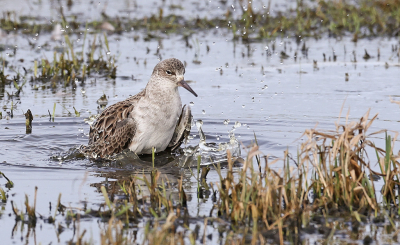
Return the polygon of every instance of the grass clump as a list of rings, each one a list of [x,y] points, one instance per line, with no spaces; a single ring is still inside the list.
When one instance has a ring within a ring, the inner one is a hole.
[[[380,131],[367,134],[367,131],[377,117],[376,114],[372,119],[368,120],[369,112],[361,118],[359,122],[352,122],[345,125],[336,125],[336,132],[333,134],[328,134],[312,130],[307,130],[305,134],[309,140],[302,145],[301,164],[311,164],[314,168],[312,188],[315,195],[315,200],[322,206],[330,207],[337,209],[341,207],[345,207],[350,211],[356,210],[364,213],[369,210],[379,211],[383,208],[390,208],[392,204],[398,208],[399,196],[394,193],[398,180],[397,168],[399,164],[397,161],[398,157],[393,154],[393,147],[395,140],[385,133],[385,149],[378,148],[370,139],[370,137],[385,132]],[[374,179],[378,179],[383,176],[384,183],[381,194],[376,192],[374,184]],[[368,155],[376,153],[376,161],[380,168],[380,172],[375,172]],[[378,195],[382,197],[383,201],[382,205],[379,204]],[[321,144],[315,145],[318,140]]]
[[[35,189],[35,193],[34,202],[33,206],[30,205],[28,195],[25,195],[25,208],[26,212],[24,212],[16,207],[14,205],[13,201],[11,201],[12,209],[15,216],[15,218],[17,222],[21,221],[27,224],[29,228],[37,226],[36,225],[37,219],[36,212],[36,208],[37,192],[38,188],[36,186]]]
[[[58,54],[55,51],[53,60],[43,59],[39,62],[35,62],[34,73],[31,78],[31,82],[36,81],[51,81],[52,87],[56,87],[58,81],[67,86],[71,84],[74,86],[76,81],[84,81],[86,77],[92,75],[92,73],[103,74],[112,78],[115,79],[116,75],[115,56],[108,55],[109,51],[107,38],[105,34],[104,38],[107,48],[103,47],[103,43],[100,38],[94,37],[86,58],[84,56],[84,51],[82,51],[80,55],[75,54],[74,49],[67,35],[65,37],[68,49],[64,49],[63,53]],[[98,54],[94,55],[96,50],[98,50]],[[97,47],[97,42],[99,43],[99,47]]]

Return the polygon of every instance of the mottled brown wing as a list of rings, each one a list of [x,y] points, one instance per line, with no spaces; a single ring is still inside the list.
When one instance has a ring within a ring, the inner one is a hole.
[[[101,140],[103,140],[111,135],[115,135],[117,130],[117,126],[118,122],[121,122],[128,119],[129,115],[133,108],[133,105],[127,101],[123,101],[115,104],[105,109],[97,119],[95,123],[91,126],[89,136],[89,145]]]
[[[82,151],[94,157],[98,156],[102,157],[120,152],[128,147],[136,131],[136,122],[130,115],[134,107],[135,102],[143,92],[124,101],[119,102],[105,109],[97,119],[95,123],[91,126],[89,136],[89,142],[87,147],[83,147]]]
[[[100,157],[104,157],[108,155],[113,155],[114,153],[118,153],[129,147],[130,142],[134,135],[136,130],[136,124],[135,120],[131,118],[128,118],[121,121],[117,122],[115,128],[111,129],[112,134],[108,134],[101,138],[96,139],[96,141],[90,144],[82,149],[83,152],[91,157],[95,158]]]

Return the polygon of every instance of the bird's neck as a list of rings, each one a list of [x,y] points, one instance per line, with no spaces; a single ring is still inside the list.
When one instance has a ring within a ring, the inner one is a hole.
[[[167,82],[160,79],[151,79],[147,85],[144,92],[146,94],[142,97],[141,101],[149,111],[151,109],[154,111],[158,111],[157,115],[163,112],[166,116],[164,117],[178,118],[181,110],[182,105],[181,100],[177,86],[172,86]]]
[[[158,100],[162,99],[167,99],[167,97],[174,97],[176,96],[180,98],[178,90],[178,87],[171,84],[162,80],[161,78],[152,75],[150,80],[147,85],[145,89],[146,93],[146,97],[153,100],[154,99]]]

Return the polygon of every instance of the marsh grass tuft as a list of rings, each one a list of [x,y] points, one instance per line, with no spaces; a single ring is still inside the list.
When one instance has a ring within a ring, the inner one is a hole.
[[[68,35],[63,36],[67,45],[63,48],[61,53],[54,52],[53,59],[51,60],[46,58],[34,61],[33,74],[30,78],[30,83],[50,83],[50,88],[54,89],[61,85],[65,87],[69,86],[76,87],[76,83],[80,81],[83,82],[89,77],[96,76],[103,76],[115,79],[117,68],[115,64],[116,60],[115,55],[110,55],[108,51],[106,51],[107,55],[103,55],[103,45],[107,46],[104,50],[109,50],[108,42],[106,34],[104,34],[104,45],[102,40],[94,35],[92,42],[88,41],[89,49],[87,53],[87,57],[86,59],[84,50],[86,45],[82,45],[82,52],[76,52],[74,47]],[[0,74],[0,79],[7,81],[7,76],[3,75],[4,72]],[[84,40],[86,40],[86,31],[85,33]]]
[[[37,192],[38,188],[36,187],[35,186],[35,191],[34,202],[33,206],[30,205],[28,195],[25,194],[25,208],[26,212],[25,213],[21,210],[14,206],[14,202],[12,200],[11,203],[12,208],[14,215],[15,213],[15,219],[17,222],[21,221],[25,223],[30,227],[35,227],[37,222],[36,209]]]

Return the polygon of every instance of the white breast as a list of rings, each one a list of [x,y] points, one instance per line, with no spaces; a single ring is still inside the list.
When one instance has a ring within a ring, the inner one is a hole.
[[[152,151],[152,147],[155,147],[157,152],[165,150],[171,140],[179,117],[181,112],[181,101],[177,88],[171,93],[163,94],[163,96],[157,98],[145,97],[143,99],[139,100],[133,111],[132,116],[135,119],[137,126],[136,132],[129,149],[138,154],[150,154]]]

